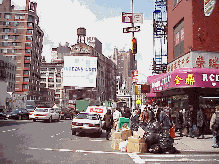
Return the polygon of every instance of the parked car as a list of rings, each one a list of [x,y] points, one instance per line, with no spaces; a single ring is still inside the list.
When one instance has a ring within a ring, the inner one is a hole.
[[[80,112],[72,121],[71,129],[72,131],[72,135],[75,135],[77,131],[78,132],[95,133],[97,133],[99,137],[100,136],[102,132],[102,123],[100,115],[96,113],[94,113]]]
[[[3,108],[2,110],[1,108],[0,113],[0,119],[6,119],[6,114]]]
[[[6,119],[15,119],[20,120],[27,119],[28,121],[29,117],[29,112],[25,109],[12,109],[12,112],[10,112],[6,113]]]
[[[36,108],[34,112],[33,113],[33,121],[35,122],[37,120],[42,120],[50,122],[50,123],[55,120],[58,121],[60,120],[59,113],[57,113],[54,109],[50,108]]]
[[[73,114],[71,110],[69,109],[63,108],[61,112],[60,118],[65,120],[67,118],[72,119],[73,118]]]

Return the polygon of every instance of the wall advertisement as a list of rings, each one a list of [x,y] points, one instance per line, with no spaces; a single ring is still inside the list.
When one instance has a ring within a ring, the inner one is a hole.
[[[81,56],[64,56],[64,60],[63,77],[63,86],[67,86],[86,87],[96,87],[97,66],[97,57]]]

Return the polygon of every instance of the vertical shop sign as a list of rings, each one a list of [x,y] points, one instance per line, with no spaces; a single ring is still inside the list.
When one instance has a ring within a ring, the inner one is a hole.
[[[205,62],[203,58],[203,56],[198,56],[198,58],[196,58],[196,64],[197,68],[204,68],[204,64]]]
[[[212,58],[214,59],[209,59],[209,67],[216,68],[218,68],[218,64],[216,63],[218,59],[217,57]]]

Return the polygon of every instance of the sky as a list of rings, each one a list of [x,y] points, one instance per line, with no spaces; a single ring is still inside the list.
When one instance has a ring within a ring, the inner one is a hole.
[[[102,44],[102,49],[103,55],[108,56],[106,57],[113,55],[114,48],[127,51],[131,48],[132,33],[123,33],[123,28],[131,27],[131,23],[122,23],[122,12],[131,12],[131,0],[64,0],[60,1],[56,0],[36,0],[31,2],[37,2],[37,13],[39,17],[39,27],[43,30],[44,34],[43,51],[42,55],[46,56],[46,60],[50,61],[51,51],[53,47],[58,47],[60,42],[63,46],[67,42],[71,45],[77,44],[77,28],[82,27],[86,28],[86,37],[96,37]],[[134,26],[140,26],[141,32],[135,32],[135,36],[137,39],[137,45],[138,52],[136,56],[139,74],[139,81],[146,81],[147,76],[151,76],[152,72],[151,68],[153,55],[153,24],[152,20],[154,8],[154,0],[133,0],[133,9],[134,13],[143,13],[144,17],[143,24],[137,23]],[[27,0],[12,0],[12,4],[14,4],[16,9],[24,9]]]

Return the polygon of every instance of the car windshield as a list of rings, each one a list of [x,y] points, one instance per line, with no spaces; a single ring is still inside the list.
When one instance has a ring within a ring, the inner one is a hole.
[[[79,119],[88,119],[88,113],[79,113],[76,118]]]
[[[29,109],[33,109],[35,108],[31,105],[26,105],[26,108]]]
[[[89,114],[88,119],[93,120],[98,120],[98,116],[95,114]]]
[[[48,109],[40,108],[39,108],[34,111],[41,112],[48,112]]]
[[[22,109],[12,109],[13,114],[14,113],[18,113],[22,111]]]

